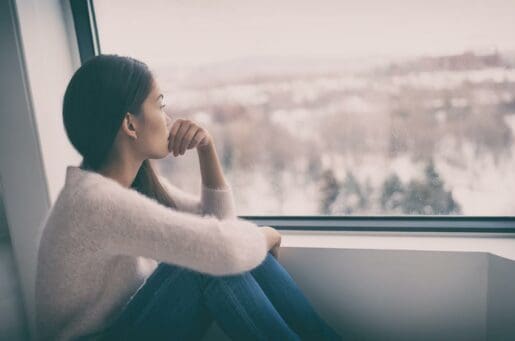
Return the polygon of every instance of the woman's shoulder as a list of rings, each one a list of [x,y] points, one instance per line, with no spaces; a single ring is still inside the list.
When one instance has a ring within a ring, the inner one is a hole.
[[[133,209],[139,201],[140,193],[108,181],[92,181],[88,178],[82,178],[78,181],[68,183],[62,188],[46,217],[42,231],[42,245],[50,245],[57,241],[74,246],[79,240],[84,244],[96,239],[95,232],[100,228],[113,228],[112,224],[106,224],[113,215],[119,216],[116,211]]]
[[[67,181],[59,193],[48,214],[48,220],[53,224],[57,222],[62,225],[79,225],[83,221],[91,221],[105,210],[107,210],[116,203],[116,198],[122,196],[126,198],[131,198],[126,193],[131,190],[124,188],[120,185],[114,183],[114,181],[107,181],[94,177],[82,177],[74,181]]]
[[[94,216],[94,211],[87,194],[78,188],[65,185],[61,190],[58,195],[47,214],[44,220],[41,232],[40,249],[47,249],[58,242],[62,245],[67,240],[71,237],[77,235],[77,231],[86,231],[88,228],[84,228],[90,217]]]

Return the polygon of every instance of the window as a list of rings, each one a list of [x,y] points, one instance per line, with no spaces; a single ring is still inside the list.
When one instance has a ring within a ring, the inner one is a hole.
[[[317,1],[147,1],[95,0],[94,5],[101,52],[129,55],[145,62],[153,69],[165,94],[167,109],[174,118],[191,118],[206,127],[214,137],[226,176],[233,188],[240,215],[365,216],[462,215],[515,216],[515,161],[514,148],[515,118],[515,25],[511,14],[515,12],[515,2],[496,0],[471,2],[459,0],[411,1],[407,0]],[[196,153],[191,150],[175,159],[172,154],[158,163],[162,173],[179,186],[193,192],[198,189],[200,178]]]

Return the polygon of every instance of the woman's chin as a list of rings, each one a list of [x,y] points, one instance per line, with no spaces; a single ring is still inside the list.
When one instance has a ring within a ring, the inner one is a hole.
[[[162,159],[168,156],[170,153],[167,148],[166,149],[158,153],[153,154],[150,158],[153,159]]]
[[[161,158],[165,158],[171,154],[167,149],[166,150],[162,155],[160,158],[163,159]]]

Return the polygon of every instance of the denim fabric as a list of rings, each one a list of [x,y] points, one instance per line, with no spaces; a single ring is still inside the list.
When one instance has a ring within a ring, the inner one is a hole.
[[[201,340],[212,323],[216,322],[225,333],[234,340],[341,340],[341,338],[317,313],[291,277],[270,251],[262,263],[250,271],[235,275],[213,276],[162,262],[134,295],[111,326],[101,333],[100,340]]]

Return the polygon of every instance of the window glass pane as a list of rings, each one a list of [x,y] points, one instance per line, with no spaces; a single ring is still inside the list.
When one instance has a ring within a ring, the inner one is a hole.
[[[175,118],[190,118],[202,125],[213,135],[226,177],[234,191],[239,215],[515,215],[515,161],[513,144],[515,125],[515,23],[515,0],[438,0],[270,1],[212,0],[198,1],[144,1],[94,0],[102,52],[132,56],[146,62],[154,71],[165,96],[168,112]],[[162,173],[181,188],[198,193],[200,176],[196,151],[191,149],[184,156],[163,158],[158,163]]]

